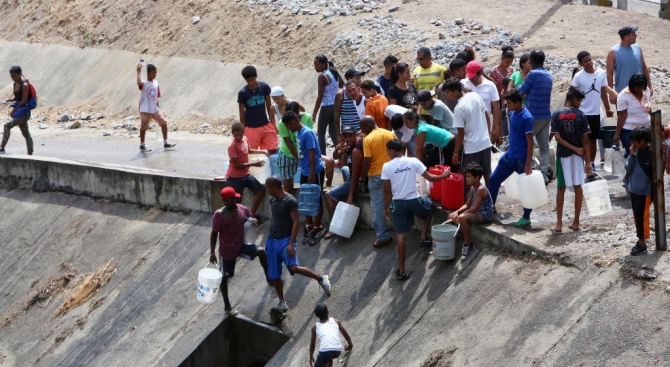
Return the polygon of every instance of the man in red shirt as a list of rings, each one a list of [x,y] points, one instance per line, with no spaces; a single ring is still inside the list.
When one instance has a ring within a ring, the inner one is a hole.
[[[235,201],[241,197],[232,187],[226,187],[221,190],[221,195],[224,206],[214,213],[212,229],[210,240],[210,263],[218,264],[215,253],[217,238],[219,242],[219,257],[218,266],[223,276],[220,288],[224,301],[226,315],[237,315],[237,311],[232,306],[228,297],[227,281],[234,276],[236,258],[240,257],[252,261],[257,255],[267,278],[267,261],[264,249],[256,244],[244,244],[244,225],[248,220],[256,226],[257,220],[251,217],[249,209]]]

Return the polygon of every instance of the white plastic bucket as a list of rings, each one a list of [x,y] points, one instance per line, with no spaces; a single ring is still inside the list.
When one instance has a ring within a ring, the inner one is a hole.
[[[520,174],[517,180],[518,189],[520,194],[520,200],[524,208],[533,209],[537,208],[548,203],[549,199],[543,176],[540,171],[535,170],[530,174],[532,175]]]
[[[360,213],[360,208],[353,205],[350,205],[342,201],[340,201],[337,206],[329,227],[329,231],[341,237],[350,238],[353,233],[356,223]]]
[[[596,216],[608,213],[612,211],[611,203],[607,184],[604,179],[593,181],[582,185],[585,202],[587,206],[588,212],[590,216]]]
[[[451,260],[455,258],[455,246],[456,236],[460,228],[460,224],[456,226],[448,223],[452,221],[448,221],[441,224],[432,226],[433,249],[432,254],[436,260]]]
[[[202,303],[209,304],[215,303],[219,292],[219,288],[222,280],[222,273],[216,268],[209,267],[215,265],[210,263],[204,268],[200,270],[198,275],[197,296],[197,300]]]
[[[267,178],[271,177],[271,164],[269,158],[263,154],[249,154],[249,163],[260,161],[264,161],[265,163],[263,167],[258,167],[254,166],[250,167],[250,174],[256,178],[260,183],[264,185]]]
[[[519,175],[515,172],[505,180],[503,184],[505,191],[506,196],[510,199],[515,200],[519,200],[520,198],[518,186],[517,181]]]

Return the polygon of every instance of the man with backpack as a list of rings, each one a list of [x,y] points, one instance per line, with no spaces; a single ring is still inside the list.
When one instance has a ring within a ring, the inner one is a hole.
[[[10,106],[12,108],[9,114],[11,120],[4,125],[4,131],[0,148],[0,154],[4,154],[7,143],[9,139],[12,127],[18,126],[26,141],[28,155],[32,155],[33,151],[33,141],[28,128],[28,120],[31,116],[31,109],[35,109],[37,100],[36,93],[34,88],[27,79],[24,80],[20,66],[12,66],[10,69],[10,76],[14,82],[13,89],[14,98],[6,99],[4,103],[13,102]]]

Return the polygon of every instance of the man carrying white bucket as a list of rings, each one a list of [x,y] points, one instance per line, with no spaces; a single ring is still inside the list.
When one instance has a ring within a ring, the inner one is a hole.
[[[226,187],[221,190],[221,196],[224,206],[214,213],[212,229],[210,240],[210,263],[218,264],[215,252],[218,237],[219,242],[219,270],[222,274],[222,279],[220,287],[224,302],[226,314],[233,316],[237,314],[237,310],[232,307],[228,295],[227,281],[234,276],[236,257],[252,260],[258,256],[267,280],[268,271],[266,255],[264,249],[256,244],[244,244],[244,226],[248,219],[256,226],[257,220],[251,217],[249,209],[235,201],[242,196],[231,187]]]
[[[438,176],[430,174],[421,161],[413,157],[404,157],[402,143],[395,139],[386,143],[387,152],[391,160],[383,165],[381,176],[384,192],[384,216],[389,220],[389,211],[392,215],[392,220],[396,229],[398,261],[399,267],[395,274],[398,280],[406,280],[410,277],[405,268],[405,232],[414,225],[414,215],[423,220],[420,237],[420,246],[431,247],[431,242],[427,234],[433,214],[433,207],[430,199],[419,195],[416,188],[416,176],[420,175],[430,182],[435,182],[450,176],[452,172],[448,169]]]

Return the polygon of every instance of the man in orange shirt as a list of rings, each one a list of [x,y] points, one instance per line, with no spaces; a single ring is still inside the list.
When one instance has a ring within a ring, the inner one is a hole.
[[[376,123],[377,127],[391,131],[389,122],[385,115],[385,111],[388,105],[388,101],[387,98],[381,95],[376,91],[375,84],[372,80],[364,80],[361,85],[361,93],[366,97],[365,106],[365,115],[372,116]]]

